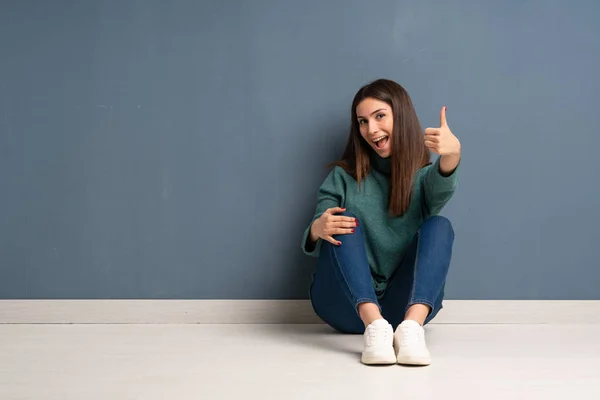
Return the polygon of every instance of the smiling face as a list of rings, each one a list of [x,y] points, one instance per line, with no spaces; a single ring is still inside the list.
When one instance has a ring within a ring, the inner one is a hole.
[[[393,127],[393,116],[391,106],[385,102],[372,98],[366,98],[359,103],[356,108],[356,112],[359,129],[361,135],[364,139],[375,151],[380,157],[385,158],[390,157],[392,149],[391,142]]]

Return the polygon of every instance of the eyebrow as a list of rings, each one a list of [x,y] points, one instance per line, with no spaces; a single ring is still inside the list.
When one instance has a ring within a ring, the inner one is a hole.
[[[383,108],[379,108],[381,109],[376,110],[370,114],[371,116],[381,111],[385,111],[385,109]],[[357,118],[366,118],[362,116],[361,116],[357,116]]]

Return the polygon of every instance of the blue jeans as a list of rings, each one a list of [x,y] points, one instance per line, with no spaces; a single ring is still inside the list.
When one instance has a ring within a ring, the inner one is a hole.
[[[409,307],[415,304],[425,304],[432,308],[424,323],[432,320],[442,307],[445,283],[450,263],[454,238],[454,231],[449,220],[440,216],[434,216],[424,222],[415,236],[405,258],[388,284],[384,293],[378,298],[373,287],[364,241],[363,231],[359,225],[353,234],[342,235],[343,246],[335,246],[325,240],[322,244],[320,255],[310,288],[310,298],[314,311],[323,321],[338,331],[345,333],[363,333],[365,328],[358,312],[358,304],[365,302],[371,302],[378,305],[384,318],[395,328],[402,322]],[[353,216],[348,212],[339,215]]]

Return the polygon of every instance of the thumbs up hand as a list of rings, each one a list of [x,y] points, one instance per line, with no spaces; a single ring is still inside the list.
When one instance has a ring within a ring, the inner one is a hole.
[[[442,107],[440,114],[440,128],[428,128],[425,130],[424,139],[426,146],[435,153],[442,155],[460,155],[461,147],[459,140],[451,131],[447,123],[446,116],[446,107]]]

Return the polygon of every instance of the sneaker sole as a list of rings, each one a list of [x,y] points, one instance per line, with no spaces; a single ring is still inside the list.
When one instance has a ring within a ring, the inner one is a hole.
[[[418,357],[405,356],[401,357],[397,357],[397,362],[400,364],[407,365],[411,365],[426,366],[431,364],[431,358],[429,357]]]
[[[361,363],[368,365],[387,365],[396,364],[397,362],[396,356],[393,354],[389,355],[383,355],[385,356],[379,355],[375,356],[369,355],[361,355]]]

